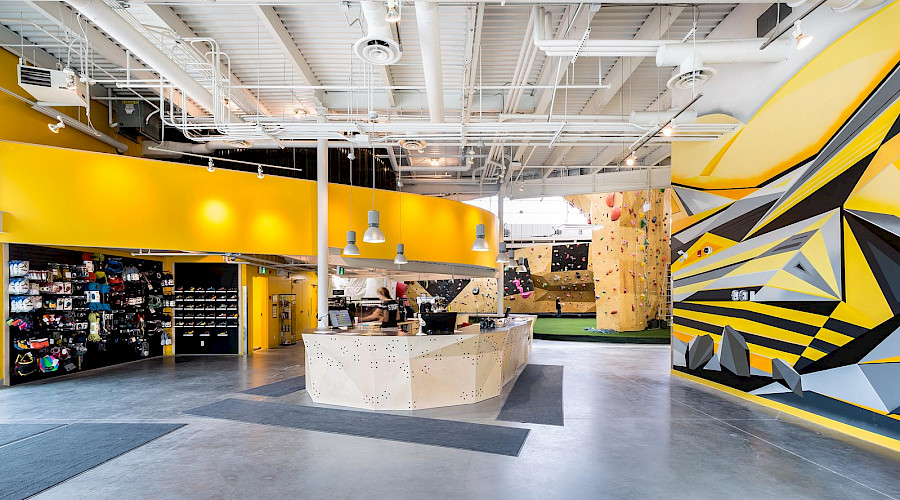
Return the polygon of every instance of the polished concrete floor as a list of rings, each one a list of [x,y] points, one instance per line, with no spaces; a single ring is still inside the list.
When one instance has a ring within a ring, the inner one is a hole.
[[[565,427],[496,422],[504,396],[473,405],[415,412],[420,416],[527,427],[532,430],[519,457],[515,457],[189,416],[180,412],[228,397],[313,405],[305,391],[273,399],[236,392],[304,373],[301,346],[268,351],[245,358],[200,357],[145,361],[85,376],[0,390],[0,422],[183,422],[189,425],[48,490],[36,498],[135,499],[259,498],[397,499],[446,498],[624,498],[704,499],[709,498],[808,498],[813,499],[900,498],[900,455],[669,375],[669,346],[628,345],[535,341],[532,363],[564,365]]]

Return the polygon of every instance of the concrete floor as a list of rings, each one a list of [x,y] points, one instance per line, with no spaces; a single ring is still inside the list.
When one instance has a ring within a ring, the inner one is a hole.
[[[44,492],[36,498],[142,499],[253,498],[428,498],[670,498],[812,498],[817,499],[900,498],[900,455],[669,375],[669,346],[627,345],[535,341],[532,363],[565,365],[565,427],[507,423],[494,421],[505,395],[479,404],[415,412],[420,416],[527,427],[532,430],[519,457],[514,457],[188,416],[180,412],[227,397],[313,405],[305,391],[275,399],[234,393],[304,373],[301,346],[261,352],[246,359],[221,357],[151,360],[65,380],[0,389],[0,422],[183,422],[189,425]]]

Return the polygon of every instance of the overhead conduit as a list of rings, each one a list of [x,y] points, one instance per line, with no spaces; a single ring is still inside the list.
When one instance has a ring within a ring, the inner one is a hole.
[[[163,52],[136,30],[113,9],[102,0],[64,0],[70,5],[85,16],[121,45],[155,70],[193,101],[213,115],[217,107],[212,94],[183,69],[173,61]],[[231,123],[243,123],[241,119],[226,108],[227,117],[215,117],[219,119],[226,119]]]

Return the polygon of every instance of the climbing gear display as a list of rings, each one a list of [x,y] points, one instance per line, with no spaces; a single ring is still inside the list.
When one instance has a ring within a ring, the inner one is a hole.
[[[161,262],[23,245],[10,246],[8,290],[9,298],[8,316],[4,319],[9,328],[10,366],[9,380],[12,384],[161,355],[163,346],[172,344],[172,310],[176,302],[170,288],[175,284],[173,274],[164,270]]]

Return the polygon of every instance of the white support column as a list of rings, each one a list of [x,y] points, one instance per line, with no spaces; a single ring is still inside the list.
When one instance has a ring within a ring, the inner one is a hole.
[[[317,299],[317,326],[322,329],[327,327],[328,294],[329,288],[328,247],[328,139],[317,139],[317,211],[318,215],[317,232]]]
[[[505,264],[499,264],[497,296],[497,313],[501,314],[505,311],[504,302],[504,272]],[[498,225],[499,235],[498,244],[503,241],[504,237],[503,224],[504,217],[503,216],[504,194],[503,183],[498,191]]]

